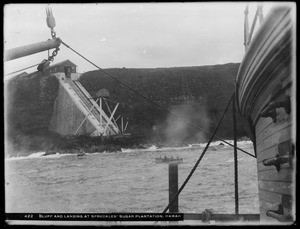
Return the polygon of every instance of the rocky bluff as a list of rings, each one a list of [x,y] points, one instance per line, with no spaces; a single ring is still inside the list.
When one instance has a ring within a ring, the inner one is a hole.
[[[221,116],[234,89],[235,80],[239,64],[231,63],[222,65],[207,66],[142,69],[122,68],[104,70],[109,73],[127,85],[132,89],[148,98],[162,107],[157,107],[116,80],[97,70],[84,73],[79,80],[89,93],[93,96],[102,89],[108,90],[110,95],[108,102],[120,103],[115,116],[122,115],[128,124],[127,132],[131,133],[133,137],[141,139],[143,143],[153,143],[177,146],[186,144],[206,141],[208,137],[202,130],[212,132]],[[46,150],[50,148],[59,148],[68,137],[62,137],[55,133],[49,131],[49,124],[52,118],[54,102],[58,95],[59,81],[53,76],[43,76],[39,74],[33,77],[19,76],[5,82],[5,112],[6,146],[12,151],[27,150],[31,151]],[[233,134],[231,109],[229,109],[217,134],[221,138],[231,139]],[[238,121],[238,137],[247,135],[239,118]],[[186,123],[183,119],[187,119],[197,125],[200,129]],[[181,118],[173,115],[174,113],[178,114]],[[118,121],[120,126],[120,118]],[[167,112],[166,109],[172,112]]]

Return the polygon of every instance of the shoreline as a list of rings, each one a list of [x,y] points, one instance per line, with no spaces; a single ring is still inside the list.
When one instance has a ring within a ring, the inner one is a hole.
[[[151,152],[168,151],[173,150],[175,151],[183,149],[189,149],[193,150],[202,149],[206,146],[207,143],[199,143],[195,144],[190,144],[187,146],[168,146],[158,147],[154,144],[147,147],[142,145],[134,147],[124,148],[119,146],[113,147],[109,147],[107,148],[103,147],[99,150],[95,150],[92,146],[92,150],[87,148],[72,149],[62,150],[58,150],[42,151],[32,152],[28,154],[21,154],[21,153],[5,157],[5,159],[22,158],[34,158],[34,155],[38,155],[38,157],[44,157],[58,155],[77,155],[81,157],[80,152],[84,151],[84,154],[91,154],[112,153],[110,154],[117,153],[121,153],[138,152],[136,151],[145,152]],[[208,149],[214,151],[215,151],[220,147],[232,147],[227,145],[220,141],[211,142],[211,143]],[[252,141],[248,140],[240,140],[237,144],[252,144]],[[228,142],[232,144],[233,140],[226,140]]]

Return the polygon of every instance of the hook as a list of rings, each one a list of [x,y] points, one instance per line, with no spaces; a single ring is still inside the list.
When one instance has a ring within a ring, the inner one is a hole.
[[[44,70],[49,67],[50,63],[50,61],[45,59],[38,65],[37,70],[42,73],[43,73]]]

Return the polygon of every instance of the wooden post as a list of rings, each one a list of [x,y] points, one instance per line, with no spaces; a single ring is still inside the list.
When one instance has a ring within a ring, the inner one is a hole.
[[[123,122],[123,117],[121,117],[121,127],[122,135],[124,133]]]
[[[169,163],[169,204],[175,196],[178,191],[178,164],[176,163]],[[178,213],[178,196],[176,199],[170,207],[169,210],[170,213]]]
[[[100,109],[102,112],[102,98],[100,97],[99,99],[99,103]],[[102,125],[102,116],[101,111],[100,113],[99,111],[100,116],[100,120],[101,130],[103,126]]]
[[[179,212],[178,207],[178,198],[177,194],[178,190],[178,164],[183,162],[182,159],[183,158],[173,158],[173,156],[169,157],[164,156],[163,158],[161,157],[155,159],[157,163],[168,163],[169,167],[169,206],[170,204],[169,211],[171,213],[177,213]]]

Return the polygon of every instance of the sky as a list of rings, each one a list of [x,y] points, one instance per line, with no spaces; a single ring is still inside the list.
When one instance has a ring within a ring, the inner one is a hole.
[[[218,2],[208,3],[195,2],[191,3],[132,3],[64,4],[50,4],[56,23],[55,30],[56,36],[78,52],[102,68],[151,68],[168,67],[199,66],[232,63],[240,63],[245,53],[244,42],[244,12],[247,2],[234,3],[230,2]],[[46,23],[46,4],[9,4],[4,6],[4,49],[8,49],[51,39],[50,31]],[[9,61],[4,63],[4,75],[39,63],[48,57],[48,51]],[[96,68],[66,47],[61,45],[60,50],[51,65],[68,59],[77,65],[79,73],[96,70]],[[258,3],[249,2],[249,24],[251,25]],[[275,3],[267,2],[263,4],[264,17]],[[36,67],[24,70],[28,73],[36,71]]]

